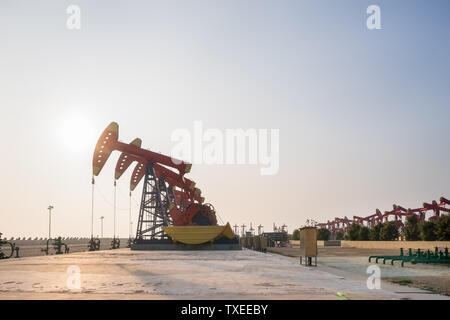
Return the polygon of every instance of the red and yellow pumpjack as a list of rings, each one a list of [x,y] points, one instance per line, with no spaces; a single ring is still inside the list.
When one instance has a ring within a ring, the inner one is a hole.
[[[180,243],[190,245],[212,244],[216,242],[238,242],[228,222],[225,226],[218,226],[214,207],[205,200],[195,182],[185,177],[185,174],[190,172],[191,164],[165,155],[141,148],[142,141],[138,137],[128,144],[119,141],[119,125],[113,121],[102,133],[96,145],[93,157],[93,176],[98,176],[112,152],[116,150],[121,152],[115,170],[115,180],[119,179],[132,164],[136,163],[135,167],[131,176],[130,187],[130,192],[134,190],[144,177],[144,182],[136,234],[134,244]]]

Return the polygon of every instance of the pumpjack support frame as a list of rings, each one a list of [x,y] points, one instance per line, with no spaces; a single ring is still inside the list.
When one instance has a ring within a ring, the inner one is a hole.
[[[168,237],[163,230],[162,226],[167,226],[173,224],[172,220],[169,214],[170,198],[174,197],[172,188],[168,189],[164,180],[164,179],[157,177],[152,163],[147,163],[145,170],[144,183],[143,187],[139,214],[135,244],[147,240],[167,240]]]

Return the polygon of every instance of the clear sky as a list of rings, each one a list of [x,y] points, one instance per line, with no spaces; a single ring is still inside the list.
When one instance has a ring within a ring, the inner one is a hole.
[[[450,197],[450,84],[450,1],[419,1],[349,1],[270,1],[259,0],[195,1],[36,1],[2,0],[0,4],[0,168],[0,231],[6,236],[47,236],[47,205],[54,205],[53,235],[86,236],[90,235],[91,177],[92,153],[98,136],[111,121],[119,122],[122,142],[142,137],[144,147],[168,154],[172,148],[171,133],[178,128],[192,129],[194,120],[202,120],[205,127],[222,129],[233,128],[280,129],[280,172],[273,176],[261,176],[258,165],[194,165],[189,177],[197,182],[208,202],[213,204],[222,220],[240,224],[262,224],[269,231],[273,223],[288,225],[290,231],[310,218],[320,222],[338,216],[369,215],[377,209],[388,210],[394,203],[414,208],[442,196]],[[113,178],[117,153],[112,156],[97,180],[95,199],[95,233],[99,234],[99,216],[105,216],[105,236],[112,235]],[[118,228],[120,236],[128,236],[128,185],[131,169],[118,183]],[[66,29],[67,8],[71,3],[81,7],[81,30]],[[366,9],[372,3],[381,7],[381,30],[368,30]],[[140,186],[133,195],[133,221],[137,220]]]

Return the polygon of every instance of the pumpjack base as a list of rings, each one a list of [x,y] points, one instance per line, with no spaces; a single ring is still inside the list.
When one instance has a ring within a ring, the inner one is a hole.
[[[231,240],[223,241],[226,239],[220,239],[212,243],[196,244],[191,244],[175,243],[170,240],[163,240],[159,241],[155,240],[151,240],[147,241],[143,240],[139,241],[136,243],[131,244],[131,250],[146,250],[150,251],[155,250],[242,250],[242,246],[236,241]]]

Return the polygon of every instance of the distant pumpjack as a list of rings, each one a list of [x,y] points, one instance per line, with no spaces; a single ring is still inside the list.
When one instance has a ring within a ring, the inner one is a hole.
[[[325,228],[333,232],[341,232],[346,233],[352,224],[358,224],[363,226],[372,227],[379,223],[391,221],[402,231],[405,227],[404,220],[411,216],[416,215],[420,223],[426,220],[426,214],[428,211],[432,211],[433,215],[429,217],[429,220],[434,221],[438,219],[442,212],[450,213],[450,208],[446,208],[445,205],[450,205],[450,201],[442,196],[439,203],[436,201],[432,201],[431,204],[425,202],[422,207],[413,209],[409,208],[407,209],[394,203],[392,211],[385,211],[383,215],[380,210],[376,209],[376,213],[365,217],[357,216],[353,216],[353,220],[346,217],[342,218],[336,218],[332,221],[328,221],[325,223],[320,223],[316,224],[316,227],[321,228]]]

